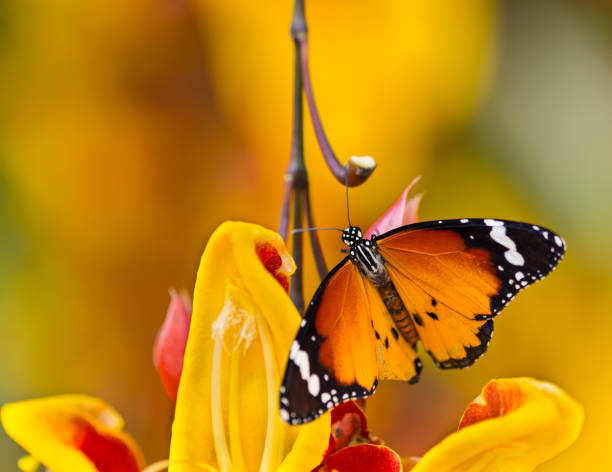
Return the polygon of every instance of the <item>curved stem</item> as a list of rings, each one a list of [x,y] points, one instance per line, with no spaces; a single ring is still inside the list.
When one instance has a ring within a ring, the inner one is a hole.
[[[319,147],[329,169],[339,183],[350,186],[357,186],[365,182],[374,170],[376,165],[374,161],[365,163],[358,161],[351,158],[346,166],[341,164],[334,152],[325,133],[315,100],[310,76],[309,65],[309,56],[308,39],[305,18],[303,31],[296,35],[296,40],[299,44],[303,85],[312,123]]]
[[[321,151],[329,169],[337,180],[344,185],[346,181],[347,172],[344,166],[340,163],[335,154],[324,131],[323,127],[314,98],[310,76],[309,67],[307,34],[305,33],[298,38],[301,58],[302,78],[304,85],[304,90],[310,113],[312,123],[317,140]]]

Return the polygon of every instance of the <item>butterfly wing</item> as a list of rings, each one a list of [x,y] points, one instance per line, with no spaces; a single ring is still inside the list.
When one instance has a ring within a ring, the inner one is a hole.
[[[376,341],[377,356],[379,364],[379,378],[386,380],[406,380],[412,383],[417,383],[423,364],[417,356],[416,347],[407,342],[399,333],[394,322],[377,289],[363,274],[359,273],[361,278],[366,296],[368,310],[371,316],[371,325]]]
[[[547,229],[525,223],[487,219],[462,219],[420,223],[395,229],[377,238],[376,242],[392,281],[414,321],[421,342],[440,368],[462,368],[470,365],[485,352],[493,331],[493,318],[522,289],[545,276],[557,265],[565,250],[565,243],[559,236]]]
[[[350,399],[367,397],[375,391],[379,378],[397,378],[416,381],[421,365],[414,350],[393,328],[393,323],[377,290],[347,258],[330,272],[315,294],[308,308],[291,349],[281,389],[281,417],[287,422],[298,424],[310,421],[334,406]]]

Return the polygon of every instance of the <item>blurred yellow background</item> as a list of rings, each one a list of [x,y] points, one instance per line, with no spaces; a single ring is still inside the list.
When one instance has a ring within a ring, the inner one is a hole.
[[[53,1],[5,0],[0,8],[0,402],[68,392],[98,395],[117,407],[150,461],[167,457],[172,410],[151,362],[152,344],[169,300],[168,287],[192,289],[201,252],[211,231],[225,219],[243,219],[276,228],[290,143],[293,50],[288,34],[292,2],[228,0]],[[416,174],[424,176],[416,190],[425,192],[420,218],[493,217],[529,221],[554,228],[568,241],[568,256],[550,277],[521,295],[496,320],[496,332],[487,354],[467,371],[438,371],[428,358],[419,384],[385,383],[367,406],[372,429],[404,456],[421,454],[456,427],[462,411],[490,378],[528,375],[559,384],[586,407],[584,431],[575,445],[538,471],[612,470],[612,457],[606,445],[612,417],[608,368],[612,363],[612,158],[612,10],[606,2],[451,0],[307,0],[312,80],[323,123],[337,153],[343,162],[351,155],[373,155],[380,166],[368,182],[350,193],[352,219],[365,227],[387,208]],[[345,223],[344,190],[325,169],[310,126],[306,121],[306,149],[316,223],[342,227]],[[22,451],[0,432],[0,468],[13,471]],[[320,233],[329,266],[340,258],[337,233]],[[313,292],[318,280],[311,259],[307,259],[307,295]]]

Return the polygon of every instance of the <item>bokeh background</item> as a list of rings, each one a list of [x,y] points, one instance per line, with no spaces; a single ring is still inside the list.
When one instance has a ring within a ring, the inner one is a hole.
[[[102,397],[119,409],[150,462],[167,456],[172,410],[151,362],[151,346],[168,304],[168,287],[192,289],[200,254],[212,230],[225,219],[243,219],[276,228],[290,143],[293,50],[288,35],[291,1],[198,0],[56,1],[3,0],[0,13],[0,402],[67,392],[81,392]],[[422,219],[486,216],[531,221],[556,229],[568,241],[568,254],[557,271],[516,299],[496,321],[496,331],[487,355],[465,372],[438,371],[427,358],[420,384],[385,383],[367,406],[373,430],[404,456],[421,454],[456,427],[463,409],[493,377],[528,375],[558,383],[586,407],[583,434],[575,445],[538,471],[612,470],[612,452],[609,446],[612,348],[612,6],[604,1],[450,0],[308,0],[312,79],[324,124],[338,156],[373,155],[380,166],[366,184],[350,192],[352,219],[365,227],[393,202],[415,175],[423,175],[417,190],[424,192]],[[327,172],[307,122],[306,148],[316,222],[322,225],[345,225],[344,189]],[[1,432],[0,469],[13,471],[22,451]],[[340,258],[336,232],[320,233],[329,265]],[[307,260],[307,293],[311,294],[318,282],[311,261]]]

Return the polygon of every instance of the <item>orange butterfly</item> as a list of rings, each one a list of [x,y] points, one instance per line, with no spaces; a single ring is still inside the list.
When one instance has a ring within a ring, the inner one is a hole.
[[[351,226],[343,231],[342,241],[349,246],[349,255],[333,269],[319,287],[310,303],[291,349],[281,389],[280,412],[285,423],[298,424],[310,421],[341,402],[371,395],[376,389],[379,378],[418,381],[422,364],[415,351],[419,340],[439,368],[467,368],[485,352],[493,332],[493,319],[520,290],[545,276],[558,264],[566,249],[563,239],[548,229],[525,223],[492,219],[469,219],[428,221],[406,225],[369,239],[363,238],[360,228]]]

